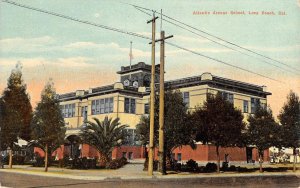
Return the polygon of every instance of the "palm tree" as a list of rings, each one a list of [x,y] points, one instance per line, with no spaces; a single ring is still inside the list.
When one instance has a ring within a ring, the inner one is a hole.
[[[96,122],[87,121],[85,127],[84,125],[81,129],[80,135],[82,139],[83,143],[85,143],[96,148],[99,151],[100,155],[100,166],[103,167],[111,160],[111,156],[110,155],[115,146],[116,147],[117,147],[122,145],[126,137],[125,129],[129,126],[127,125],[121,125],[119,121],[119,118],[114,119],[113,121],[111,117],[110,119],[106,116],[104,120],[100,122],[98,118],[94,118],[92,119]]]

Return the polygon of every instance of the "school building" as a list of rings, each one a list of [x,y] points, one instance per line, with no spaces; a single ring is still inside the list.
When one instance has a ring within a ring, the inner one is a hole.
[[[85,120],[91,120],[95,117],[102,121],[106,115],[110,118],[120,118],[120,123],[129,125],[128,131],[130,135],[126,144],[120,148],[115,148],[112,153],[112,158],[118,158],[123,156],[129,159],[144,158],[146,150],[135,137],[136,132],[135,129],[142,115],[149,114],[149,105],[150,93],[149,89],[151,77],[151,66],[143,62],[140,62],[131,66],[124,66],[116,73],[120,75],[120,80],[110,85],[102,86],[85,90],[81,90],[59,95],[59,99],[62,112],[65,119],[67,130],[66,143],[61,149],[60,155],[68,155],[72,157],[94,157],[99,156],[98,152],[92,147],[85,144],[81,145],[78,138],[79,131]],[[266,87],[215,76],[210,73],[203,73],[198,76],[182,78],[165,82],[165,88],[180,90],[183,95],[183,99],[189,109],[192,110],[197,106],[202,105],[208,94],[215,94],[220,91],[223,96],[241,110],[246,120],[249,115],[254,112],[258,104],[267,105],[267,96],[272,94],[266,91]],[[204,145],[198,144],[197,150],[193,150],[188,146],[175,149],[173,155],[176,160],[183,161],[191,159],[201,162],[216,161],[215,147],[212,145]],[[257,150],[252,147],[247,147],[243,148],[220,148],[221,161],[227,160],[247,163],[258,161],[258,155]],[[159,65],[156,65],[156,71],[155,82],[159,84]],[[264,161],[268,161],[269,154],[267,149],[264,156]]]

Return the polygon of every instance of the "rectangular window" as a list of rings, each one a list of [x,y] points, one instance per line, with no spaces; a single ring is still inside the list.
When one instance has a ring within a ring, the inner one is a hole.
[[[124,132],[126,134],[126,138],[124,140],[124,145],[128,145],[131,146],[136,145],[136,141],[138,141],[138,137],[137,139],[135,129],[125,129]]]
[[[124,111],[125,113],[129,113],[130,111],[129,112],[130,108],[130,99],[129,98],[125,98],[125,99],[124,103],[125,101],[124,107]]]
[[[189,99],[190,101],[189,96],[189,92],[183,92],[183,101],[188,109],[189,106]]]
[[[68,110],[69,105],[65,105],[65,115],[66,119],[68,116],[69,108]]]
[[[229,101],[230,103],[234,104],[234,95],[232,93],[222,92],[222,98],[225,100]]]
[[[69,109],[68,112],[68,117],[72,117],[72,105],[70,103],[68,109]]]
[[[133,152],[129,152],[128,159],[131,160],[133,159]]]
[[[104,98],[106,99],[93,100],[92,103],[92,112],[93,116],[95,114],[101,114],[113,112],[113,98]]]
[[[248,113],[248,101],[244,100],[243,103],[243,111],[244,113]]]
[[[229,93],[228,96],[228,101],[233,104],[234,102],[233,94]]]
[[[109,99],[107,97],[105,100],[105,113],[108,113],[109,111]]]
[[[109,101],[109,112],[112,113],[113,111],[113,98],[110,98]]]
[[[182,160],[182,156],[181,153],[178,153],[177,156],[177,160],[180,161]]]
[[[222,92],[222,98],[226,100],[228,100],[228,93],[224,92]]]
[[[75,117],[75,104],[72,104],[72,116],[70,117]]]
[[[105,101],[106,100],[102,99],[100,101],[100,113],[103,114],[105,113]]]
[[[64,105],[60,105],[61,113],[63,118],[65,116],[64,113]]]
[[[68,106],[64,105],[64,117],[67,117],[67,107]]]
[[[149,104],[148,103],[144,105],[144,112],[145,114],[149,114],[150,110]]]
[[[94,99],[92,102],[92,115],[96,114],[96,101]]]
[[[82,121],[87,121],[87,106],[85,106],[81,108],[81,116],[82,116],[84,120]]]
[[[64,118],[73,117],[75,117],[75,113],[76,109],[75,107],[76,107],[75,103],[73,104],[68,104],[59,106],[61,107],[62,114]]]
[[[257,108],[260,104],[260,99],[256,98],[251,98],[251,113],[255,113],[255,112]]]
[[[122,152],[122,157],[127,158],[127,155],[126,157],[127,153],[128,152]]]
[[[255,102],[254,98],[251,98],[251,113],[254,113],[255,111]]]
[[[95,106],[96,110],[95,114],[100,114],[100,100],[97,100],[95,101],[96,107]]]
[[[130,113],[135,114],[136,110],[136,100],[132,98],[125,98],[124,105],[124,112],[126,113]]]
[[[131,99],[130,104],[131,102],[130,107],[130,113],[135,114],[136,110],[136,100],[135,99]]]

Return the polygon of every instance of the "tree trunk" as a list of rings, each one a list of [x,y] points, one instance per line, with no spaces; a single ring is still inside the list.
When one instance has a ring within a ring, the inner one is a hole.
[[[12,157],[13,159],[12,152],[12,147],[9,151],[9,167],[11,170],[12,166]]]
[[[216,146],[217,162],[217,173],[220,173],[220,159],[219,150],[219,146]]]
[[[294,159],[293,166],[293,172],[296,172],[296,148],[293,148],[293,155]]]
[[[260,170],[259,170],[261,174],[263,172],[262,165],[262,155],[260,151],[259,153],[259,160]]]
[[[45,151],[45,172],[49,171],[48,170],[48,144],[46,144]]]
[[[109,157],[108,156],[101,153],[100,152],[99,165],[101,167],[106,167],[106,166],[109,161]]]

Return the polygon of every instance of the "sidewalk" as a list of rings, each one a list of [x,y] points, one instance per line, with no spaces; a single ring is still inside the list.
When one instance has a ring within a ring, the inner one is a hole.
[[[202,178],[225,177],[266,177],[270,176],[274,177],[279,176],[296,176],[300,179],[300,170],[295,173],[289,171],[287,172],[265,172],[261,174],[257,172],[251,173],[243,173],[227,172],[218,174],[216,173],[195,173],[197,174],[183,172],[175,174],[161,175],[157,172],[154,172],[153,176],[148,176],[147,171],[143,171],[143,163],[134,161],[126,165],[122,168],[116,170],[104,169],[98,169],[80,170],[60,168],[50,167],[48,168],[48,172],[44,172],[44,167],[33,167],[26,165],[14,165],[13,169],[9,169],[5,165],[6,169],[0,169],[0,172],[20,173],[23,174],[43,176],[50,177],[65,178],[83,180],[104,180],[121,179],[125,180],[136,179],[151,179],[155,178],[162,179],[170,179],[193,178]]]

